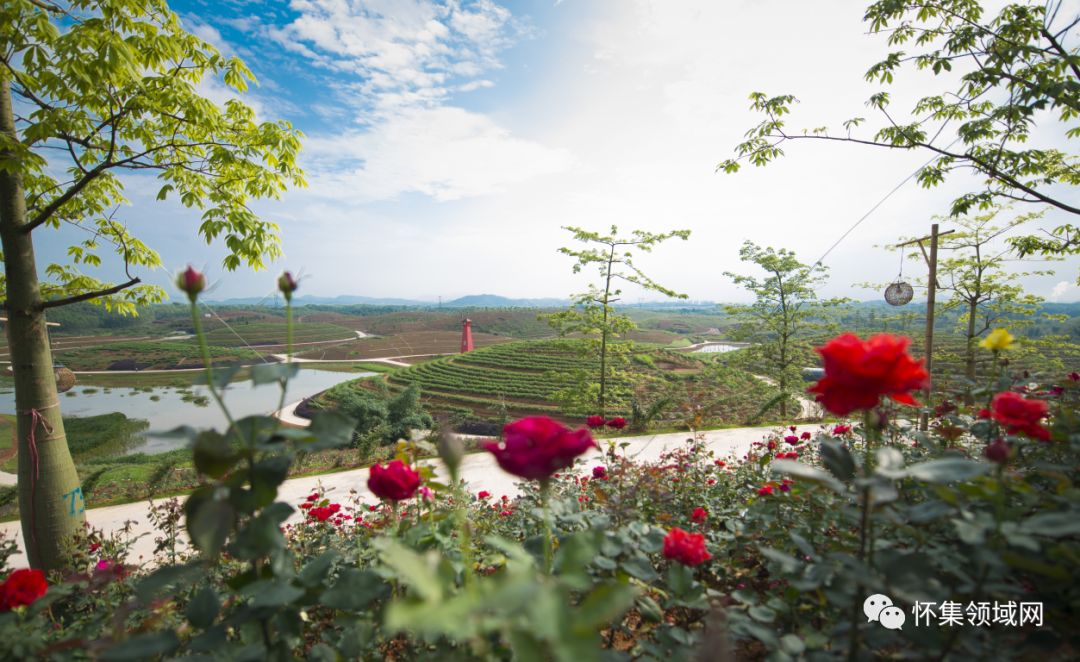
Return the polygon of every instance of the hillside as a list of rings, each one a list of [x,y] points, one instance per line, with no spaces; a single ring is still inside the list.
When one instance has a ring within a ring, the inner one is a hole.
[[[459,428],[480,422],[497,424],[516,417],[532,414],[545,414],[578,424],[583,414],[579,411],[568,411],[555,395],[567,384],[567,377],[582,366],[577,341],[557,340],[503,342],[465,354],[452,355],[395,371],[384,377],[391,393],[399,393],[413,383],[420,388],[424,405],[435,415],[448,415]],[[609,414],[633,418],[632,399],[636,399],[643,408],[662,399],[668,401],[663,418],[668,426],[685,426],[684,412],[692,409],[707,410],[709,422],[715,424],[740,423],[752,419],[767,399],[765,386],[745,371],[716,365],[709,359],[641,345],[633,349],[631,365],[625,377],[612,385],[616,396]],[[373,388],[372,380],[359,380],[332,389],[319,399],[321,404],[332,407],[338,389]]]

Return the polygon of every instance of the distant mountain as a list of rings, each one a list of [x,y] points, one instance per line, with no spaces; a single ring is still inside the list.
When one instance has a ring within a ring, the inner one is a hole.
[[[569,300],[565,299],[550,298],[528,299],[511,298],[490,294],[482,294],[478,295],[469,295],[450,301],[441,303],[443,307],[507,308],[512,307],[545,308],[564,307],[569,304]]]
[[[294,298],[294,305],[391,305],[425,307],[434,305],[434,302],[394,298],[378,298],[350,295],[341,295],[334,297],[324,297],[307,295]],[[225,300],[212,301],[211,303],[230,305],[284,305],[279,296],[273,297],[251,297],[233,298]]]

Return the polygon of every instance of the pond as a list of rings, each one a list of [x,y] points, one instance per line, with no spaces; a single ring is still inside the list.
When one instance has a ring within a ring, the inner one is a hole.
[[[225,416],[211,399],[204,386],[179,387],[146,387],[142,388],[78,386],[59,397],[64,416],[87,416],[120,411],[129,418],[149,421],[149,434],[143,435],[143,439],[129,448],[128,453],[160,453],[182,446],[185,442],[179,439],[154,437],[152,433],[167,431],[183,425],[224,430]],[[253,386],[250,380],[232,382],[226,389],[224,400],[234,418],[274,412],[279,402],[280,390],[276,383]],[[340,383],[377,374],[372,372],[341,372],[301,368],[296,377],[290,380],[285,400],[286,405],[318,393]],[[0,413],[15,414],[14,393],[10,386],[0,390]]]
[[[723,353],[744,348],[746,345],[737,345],[739,346],[723,343],[708,343],[703,346],[693,351],[693,353]]]

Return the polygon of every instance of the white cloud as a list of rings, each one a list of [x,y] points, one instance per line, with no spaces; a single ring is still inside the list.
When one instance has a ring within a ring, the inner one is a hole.
[[[417,192],[442,201],[496,193],[511,185],[541,176],[566,170],[574,163],[569,152],[516,137],[486,116],[454,107],[440,106],[431,108],[412,108],[379,122],[369,130],[311,139],[306,142],[304,154],[312,184],[310,194],[316,197],[355,202],[367,202],[392,199],[404,193]]]
[[[350,87],[356,105],[384,116],[403,108],[434,105],[444,100],[457,86],[472,90],[486,82],[478,79],[484,72],[499,68],[498,52],[527,31],[508,10],[488,0],[478,0],[466,3],[459,0],[381,0],[363,3],[353,3],[336,0],[293,0],[290,7],[301,14],[283,28],[269,30],[268,35],[283,46],[308,58],[318,66],[357,75],[363,82]]]
[[[1072,295],[1072,298],[1076,296],[1078,288],[1075,283],[1063,280],[1054,285],[1047,300],[1056,302],[1061,301]]]

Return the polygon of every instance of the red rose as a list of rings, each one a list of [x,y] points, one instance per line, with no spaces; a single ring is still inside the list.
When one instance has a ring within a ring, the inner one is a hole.
[[[799,437],[803,440],[809,440],[812,438],[812,434],[808,431],[804,431]]]
[[[852,430],[851,425],[846,425],[840,424],[833,427],[832,434],[835,436],[840,436],[846,434]]]
[[[206,289],[207,285],[205,276],[189,265],[185,271],[178,275],[176,282],[177,287],[181,290],[186,293],[191,301],[195,301],[199,293]]]
[[[285,271],[278,279],[277,283],[279,291],[283,294],[286,300],[290,301],[294,292],[298,289],[298,282],[289,271]]]
[[[490,498],[491,496],[490,492],[483,490],[478,493],[478,499],[484,500]]]
[[[1011,434],[1020,433],[1036,439],[1050,441],[1050,432],[1038,423],[1047,415],[1047,403],[1039,400],[1029,400],[1018,394],[1011,392],[1001,392],[994,396],[991,405],[993,419],[1006,427],[1007,432]]]
[[[607,473],[606,467],[602,466],[597,466],[592,469],[592,477],[595,479],[604,479]]]
[[[829,412],[842,416],[857,410],[871,409],[877,405],[881,396],[886,396],[901,404],[918,405],[917,401],[910,395],[910,391],[929,387],[929,376],[921,361],[915,361],[907,352],[908,338],[886,334],[877,334],[864,341],[854,334],[844,333],[815,350],[823,357],[825,376],[809,389]]]
[[[797,426],[793,426],[795,425],[789,427],[789,430],[793,433],[797,431]]]
[[[721,460],[717,460],[713,463],[718,467],[722,468],[726,466],[726,462],[725,462]]]
[[[1074,372],[1069,373],[1068,378],[1072,381],[1080,381],[1080,372],[1078,372],[1074,371]]]
[[[619,430],[625,427],[626,423],[625,418],[621,417],[614,417],[606,422],[606,426]]]
[[[557,470],[570,466],[576,457],[597,446],[587,430],[583,429],[572,431],[552,419],[542,416],[534,416],[521,419],[505,426],[502,442],[490,441],[482,443],[482,447],[494,455],[500,467],[509,473],[529,480],[548,480]]]
[[[603,427],[605,424],[605,417],[597,415],[594,415],[587,417],[586,422],[587,426],[592,429]]]
[[[304,502],[299,505],[299,509],[308,510],[312,508],[313,508],[314,504],[311,502]]]
[[[368,486],[372,493],[381,498],[396,501],[400,501],[413,497],[420,485],[420,475],[401,460],[393,460],[385,468],[378,464],[372,465],[369,475]]]
[[[767,448],[770,450],[774,450],[777,446],[776,442],[772,440],[769,440],[767,444]]]
[[[774,488],[772,485],[766,485],[758,490],[758,495],[763,496],[772,495]]]
[[[328,506],[324,507],[321,507],[310,510],[308,516],[320,522],[324,522],[334,515],[334,511]]]
[[[984,452],[985,457],[989,460],[996,463],[1003,464],[1007,461],[1010,455],[1010,450],[1008,444],[1001,439],[999,439],[985,447]]]
[[[15,608],[29,605],[46,594],[48,587],[44,573],[40,570],[24,568],[13,571],[0,586],[0,611],[9,611]]]
[[[692,512],[691,517],[692,522],[699,524],[703,523],[707,519],[708,513],[706,509],[700,507],[696,507]]]
[[[799,438],[794,435],[788,435],[784,437],[784,441],[789,444],[794,445],[799,442]]]
[[[312,493],[305,499],[309,502],[313,502],[319,500],[320,495],[317,493]]]
[[[712,558],[706,547],[704,535],[700,533],[689,533],[676,527],[670,530],[663,542],[663,553],[664,557],[692,567],[702,564]]]

